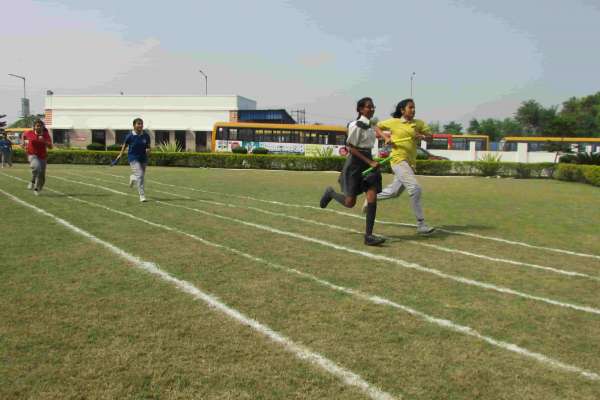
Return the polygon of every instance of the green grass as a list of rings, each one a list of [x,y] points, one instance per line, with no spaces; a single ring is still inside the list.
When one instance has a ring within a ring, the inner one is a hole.
[[[426,238],[417,237],[412,227],[378,223],[374,231],[392,238],[383,248],[364,247],[360,234],[314,224],[323,223],[363,232],[365,220],[311,208],[280,205],[257,200],[316,206],[325,186],[336,183],[336,173],[162,168],[148,168],[146,191],[150,202],[140,205],[135,190],[127,187],[128,168],[49,165],[47,186],[70,196],[131,214],[278,264],[279,268],[204,244],[185,235],[154,226],[46,190],[37,198],[24,188],[25,184],[10,177],[28,178],[27,167],[20,165],[0,173],[0,188],[75,225],[191,283],[235,309],[363,377],[368,382],[393,395],[411,399],[600,399],[600,383],[441,327],[397,309],[334,290],[288,270],[294,269],[341,286],[359,290],[477,330],[482,334],[520,346],[559,361],[600,374],[600,316],[468,285],[382,260],[376,260],[240,223],[244,221],[411,263],[452,275],[508,288],[534,296],[600,309],[600,280],[574,277],[447,252],[419,245],[423,243],[586,274],[600,279],[600,260],[441,232]],[[290,353],[268,339],[149,274],[140,271],[118,256],[0,194],[4,245],[0,281],[0,398],[50,398],[211,399],[366,398],[365,394]],[[428,222],[449,231],[462,231],[599,256],[599,190],[593,186],[545,180],[420,177]],[[406,194],[397,199],[379,203],[378,220],[414,224]],[[125,192],[127,196],[72,182],[80,181]],[[345,210],[333,202],[330,209],[359,215],[359,209]],[[181,206],[209,212],[194,212]]]

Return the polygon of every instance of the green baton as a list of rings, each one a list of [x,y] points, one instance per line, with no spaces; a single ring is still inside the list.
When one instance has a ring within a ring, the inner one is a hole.
[[[379,165],[383,165],[391,161],[392,157],[393,156],[389,156],[383,159],[379,160],[378,161]],[[375,168],[371,167],[362,172],[363,177],[364,176],[366,176],[374,170],[374,169]]]

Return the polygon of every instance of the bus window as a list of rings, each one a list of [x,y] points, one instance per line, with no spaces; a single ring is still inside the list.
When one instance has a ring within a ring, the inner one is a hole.
[[[434,137],[431,142],[427,147],[429,149],[449,150],[448,142],[448,138],[436,138]]]
[[[254,141],[254,129],[248,128],[240,128],[238,134],[238,140],[247,141]]]

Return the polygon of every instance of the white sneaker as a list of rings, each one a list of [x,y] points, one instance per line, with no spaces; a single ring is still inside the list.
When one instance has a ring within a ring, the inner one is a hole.
[[[423,235],[431,234],[431,233],[435,232],[436,229],[434,227],[430,227],[426,224],[424,223],[420,223],[422,224],[418,224],[417,229],[417,233]]]
[[[144,195],[141,195],[140,198],[140,202],[147,202],[147,200]]]
[[[33,183],[31,182],[30,181],[27,187],[27,189],[32,190],[33,188]]]
[[[35,196],[39,196],[39,194],[40,194],[38,189],[34,189],[34,192],[33,192]]]
[[[133,187],[135,183],[135,179],[130,176],[129,181],[129,187],[132,188],[133,188]]]

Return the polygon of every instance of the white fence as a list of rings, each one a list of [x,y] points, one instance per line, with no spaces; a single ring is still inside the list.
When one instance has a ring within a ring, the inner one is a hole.
[[[534,163],[551,162],[555,162],[556,158],[556,152],[528,152],[527,143],[518,143],[517,151],[476,151],[476,144],[473,140],[469,146],[469,150],[438,150],[440,149],[428,150],[432,154],[445,157],[453,161],[477,161],[489,154],[496,156],[501,156],[500,161],[507,162]],[[427,150],[427,143],[422,141],[421,147]]]

